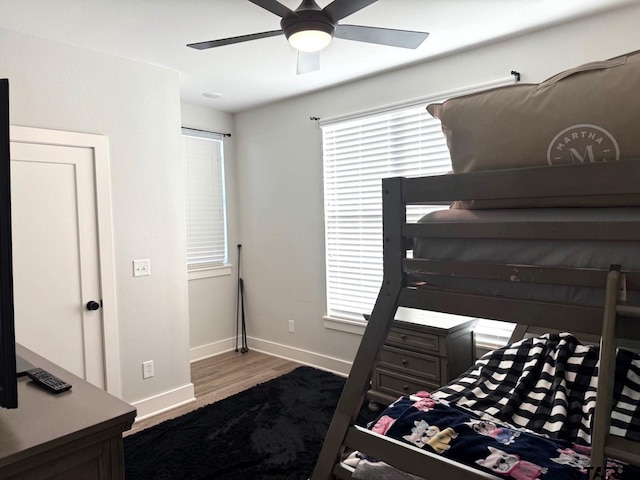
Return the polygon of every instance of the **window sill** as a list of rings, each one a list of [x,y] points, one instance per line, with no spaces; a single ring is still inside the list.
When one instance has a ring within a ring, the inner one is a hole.
[[[231,275],[232,268],[232,264],[227,264],[219,266],[210,267],[188,270],[188,281],[193,280],[209,278],[223,276]]]
[[[367,322],[363,321],[343,319],[334,317],[324,316],[324,327],[328,329],[340,331],[354,334],[362,336],[363,335],[367,325]]]
[[[478,339],[478,335],[476,333],[476,346],[489,350],[494,350],[505,346],[509,343],[508,338],[504,338],[497,340],[492,341],[488,340]]]

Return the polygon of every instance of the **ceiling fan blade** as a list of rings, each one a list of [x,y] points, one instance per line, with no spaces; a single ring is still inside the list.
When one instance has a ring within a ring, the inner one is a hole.
[[[398,47],[414,49],[418,47],[427,38],[429,34],[425,32],[412,31],[353,25],[338,25],[334,35],[337,38],[377,44]]]
[[[363,8],[376,2],[378,0],[335,0],[323,9],[323,13],[328,13],[334,22],[346,17],[362,9]]]
[[[254,34],[245,35],[216,40],[207,41],[189,44],[187,46],[195,49],[202,50],[226,45],[244,42],[257,39],[275,36],[283,34],[282,30],[274,30],[272,31],[262,32]]]
[[[319,70],[320,66],[320,52],[306,52],[298,51],[297,66],[297,74],[300,75],[308,73]]]
[[[263,8],[271,12],[280,17],[284,17],[288,15],[293,15],[294,13],[293,11],[284,5],[275,0],[249,0],[250,2]]]

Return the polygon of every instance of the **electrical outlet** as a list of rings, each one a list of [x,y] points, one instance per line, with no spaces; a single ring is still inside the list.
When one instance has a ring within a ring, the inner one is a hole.
[[[150,276],[150,259],[141,259],[139,260],[133,260],[133,277],[146,276]]]
[[[288,323],[288,330],[290,333],[294,333],[295,331],[294,324],[294,320],[289,320]]]
[[[143,379],[147,379],[150,378],[154,376],[154,368],[153,361],[151,360],[142,363],[143,375]]]

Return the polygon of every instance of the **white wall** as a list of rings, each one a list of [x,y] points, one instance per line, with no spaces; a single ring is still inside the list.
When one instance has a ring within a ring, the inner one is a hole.
[[[315,362],[332,367],[347,366],[354,356],[361,336],[325,328],[322,317],[326,314],[325,297],[322,164],[321,132],[316,123],[309,120],[310,115],[326,118],[420,97],[508,76],[511,70],[520,70],[523,82],[538,82],[562,70],[590,61],[604,59],[640,48],[640,4],[630,7],[454,55],[313,94],[236,114],[239,210],[245,263],[243,268],[246,285],[249,331],[263,347],[296,358],[313,358]],[[288,319],[296,320],[296,333],[287,333]]]
[[[184,200],[180,156],[180,113],[178,72],[113,56],[109,56],[0,29],[0,76],[10,78],[11,124],[18,125],[99,134],[109,138],[117,305],[122,391],[123,398],[133,403],[169,392],[173,403],[191,398],[193,393],[190,381],[187,279],[185,268]],[[151,276],[134,278],[132,274],[132,259],[151,259]],[[141,363],[147,360],[155,361],[155,378],[143,380]]]
[[[237,230],[236,183],[235,140],[233,115],[210,108],[181,104],[182,126],[221,133],[230,133],[232,137],[225,137],[223,141],[226,188],[227,224],[230,269],[222,269],[226,274],[205,278],[190,278],[189,283],[189,314],[191,359],[196,360],[235,348],[236,317],[237,253],[238,235]]]

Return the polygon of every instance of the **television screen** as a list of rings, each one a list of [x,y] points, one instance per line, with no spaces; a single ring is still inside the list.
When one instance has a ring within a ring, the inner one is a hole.
[[[0,79],[0,407],[17,408],[17,384],[13,292],[12,257],[10,170],[9,110],[9,82],[5,79]]]

